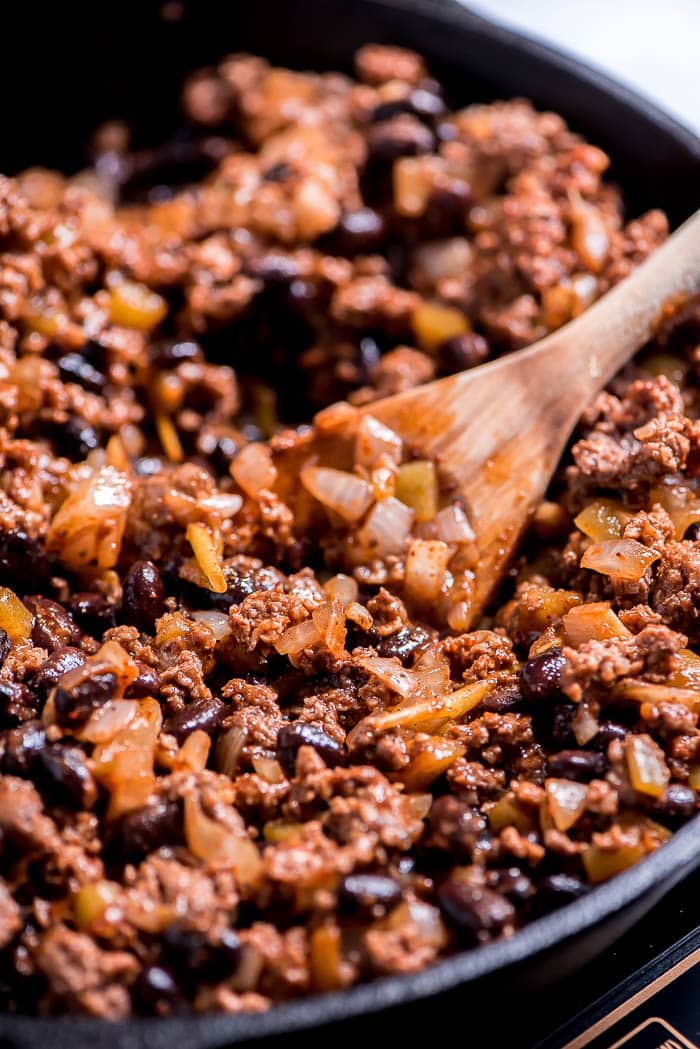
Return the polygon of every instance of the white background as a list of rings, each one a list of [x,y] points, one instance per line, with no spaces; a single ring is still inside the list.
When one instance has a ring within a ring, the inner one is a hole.
[[[700,0],[473,0],[465,0],[467,6],[478,13],[527,31],[576,53],[655,100],[689,126],[700,132]]]

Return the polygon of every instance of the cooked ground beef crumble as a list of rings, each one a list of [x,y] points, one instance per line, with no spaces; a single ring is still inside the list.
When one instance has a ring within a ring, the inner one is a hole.
[[[641,262],[667,235],[666,217],[657,210],[625,223],[620,194],[603,178],[609,158],[568,130],[562,119],[517,99],[452,111],[418,55],[395,48],[369,45],[356,55],[357,76],[297,74],[239,54],[192,78],[183,91],[188,134],[156,150],[132,150],[123,125],[106,125],[95,138],[91,168],[72,179],[39,169],[0,182],[0,1000],[6,1009],[117,1018],[194,1010],[257,1011],[284,999],[421,968],[442,955],[503,936],[640,860],[696,811],[700,774],[700,666],[699,415],[700,312],[688,307],[593,403],[496,599],[475,624],[469,612],[473,538],[467,514],[429,464],[357,407],[526,345],[569,320]],[[344,433],[327,460],[304,460],[311,417],[321,409],[317,432]]]

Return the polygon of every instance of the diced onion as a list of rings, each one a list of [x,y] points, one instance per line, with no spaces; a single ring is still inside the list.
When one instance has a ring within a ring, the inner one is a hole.
[[[229,618],[225,613],[214,610],[199,610],[192,613],[192,617],[198,621],[206,625],[212,632],[216,640],[219,641],[230,634],[230,622]]]
[[[630,637],[631,633],[624,625],[606,602],[592,602],[574,607],[565,614],[562,621],[567,640],[572,646],[577,647],[591,640],[601,640]]]
[[[355,663],[374,677],[378,678],[386,687],[402,696],[408,696],[416,688],[415,676],[413,672],[405,669],[396,659],[376,656],[364,656],[356,659]]]
[[[322,641],[333,655],[338,656],[344,651],[346,633],[344,608],[341,602],[334,600],[323,603],[312,610],[312,620]]]
[[[187,526],[186,537],[192,548],[198,566],[202,574],[206,587],[214,593],[226,593],[227,585],[221,564],[218,544],[210,529],[200,523],[192,523]]]
[[[424,744],[420,750],[401,771],[398,777],[408,791],[424,790],[452,765],[456,759],[465,753],[465,747],[456,741],[438,737],[431,737],[429,741]]]
[[[365,607],[357,602],[353,602],[346,606],[345,611],[346,618],[359,626],[362,630],[369,631],[373,624],[373,617]]]
[[[680,687],[669,685],[664,685],[628,678],[618,683],[614,689],[615,696],[640,702],[656,704],[669,702],[683,704],[694,710],[700,708],[700,691],[689,687]]]
[[[660,555],[637,541],[629,539],[613,539],[593,544],[586,549],[581,559],[581,567],[608,575],[615,579],[637,581],[643,576],[646,569],[658,559]]]
[[[320,638],[318,629],[312,618],[308,619],[288,628],[275,643],[275,647],[279,654],[294,657],[305,649],[313,646],[319,642]]]
[[[373,556],[381,558],[394,554],[398,555],[403,551],[412,526],[414,514],[412,509],[394,497],[389,497],[373,507],[357,536],[361,551],[366,552],[369,557]]]
[[[221,773],[232,778],[237,774],[241,752],[247,740],[247,730],[240,726],[233,726],[221,735],[217,741],[215,752],[215,767]]]
[[[412,326],[419,348],[433,353],[446,340],[465,334],[471,329],[469,323],[463,312],[455,308],[438,303],[423,301],[414,310],[412,318]]]
[[[167,457],[171,463],[181,463],[184,459],[184,450],[178,434],[177,429],[172,419],[162,412],[155,413],[155,426],[161,446]]]
[[[259,881],[262,871],[262,862],[258,848],[243,830],[237,834],[205,814],[194,792],[188,792],[184,798],[184,828],[186,841],[191,853],[212,868],[226,868],[232,870],[239,884],[247,888],[252,887]]]
[[[329,579],[324,585],[324,589],[331,599],[339,601],[344,605],[349,605],[357,600],[359,590],[357,582],[350,576],[342,574],[338,574]]]
[[[88,569],[100,571],[114,567],[118,560],[131,498],[131,483],[127,475],[110,466],[103,466],[79,485],[60,506],[49,527],[46,540],[47,549],[58,556],[64,564],[77,571]]]
[[[428,540],[416,539],[411,542],[406,560],[404,587],[409,599],[423,605],[435,602],[441,593],[450,556],[448,545],[440,540]]]
[[[321,992],[327,992],[341,988],[344,983],[342,972],[341,938],[339,928],[335,925],[325,924],[318,927],[312,931],[309,940],[309,962],[312,982],[315,989]]]
[[[147,332],[151,330],[164,319],[167,312],[167,301],[144,284],[126,280],[114,284],[110,291],[109,313],[110,319],[113,323]]]
[[[270,449],[263,443],[254,442],[243,447],[234,460],[230,468],[232,476],[241,489],[251,498],[256,498],[261,491],[271,489],[274,485],[277,475],[277,471],[273,463]]]
[[[138,700],[119,699],[109,701],[92,712],[87,721],[76,734],[77,738],[93,743],[102,743],[109,742],[119,732],[127,727],[137,714],[139,707]]]
[[[254,769],[259,776],[271,784],[277,784],[284,781],[285,776],[281,766],[277,760],[271,757],[262,755],[253,757],[252,762]]]
[[[439,511],[435,516],[432,522],[435,538],[449,544],[457,544],[474,541],[476,537],[467,517],[460,506],[454,504]]]
[[[651,737],[645,734],[629,734],[625,741],[625,752],[629,777],[633,788],[637,791],[656,798],[660,797],[664,794],[670,779],[670,773],[661,750]]]
[[[557,830],[565,832],[571,828],[578,820],[585,810],[587,795],[587,788],[584,784],[565,779],[550,778],[546,780],[545,787],[548,809]]]
[[[208,734],[199,728],[188,735],[181,746],[177,755],[176,766],[180,768],[185,768],[193,772],[200,772],[206,767],[211,746],[211,740]]]
[[[615,875],[637,863],[645,854],[645,850],[641,842],[630,845],[621,845],[611,850],[601,848],[595,845],[588,846],[581,856],[588,879],[594,885],[608,880]]]
[[[402,441],[398,434],[386,426],[370,414],[364,414],[360,420],[357,430],[354,459],[356,464],[370,470],[376,466],[380,458],[396,465],[400,463],[402,452]]]
[[[611,500],[602,499],[594,501],[584,508],[573,521],[576,527],[587,536],[597,542],[614,539],[621,537],[625,521],[631,516],[622,505]]]
[[[586,202],[577,193],[571,195],[571,222],[572,226],[571,239],[572,246],[579,256],[588,270],[597,274],[602,269],[610,247],[610,240],[607,228],[599,210]]]
[[[456,691],[442,696],[435,696],[413,700],[408,700],[397,707],[392,707],[379,713],[369,715],[356,726],[349,735],[347,742],[351,743],[354,734],[359,735],[358,728],[371,728],[378,733],[396,728],[420,728],[425,731],[436,732],[447,721],[452,721],[462,717],[481,702],[494,685],[488,681],[479,681],[467,685]]]
[[[673,521],[676,540],[682,540],[688,528],[693,524],[700,522],[700,501],[695,491],[685,486],[675,484],[673,485],[661,485],[651,490],[649,498],[651,504],[659,503],[669,514]]]
[[[463,237],[453,237],[448,239],[427,242],[418,246],[414,253],[414,259],[418,267],[431,283],[436,284],[445,278],[458,277],[468,270],[471,263],[473,252],[469,241]]]
[[[301,482],[309,493],[326,507],[336,513],[346,521],[351,522],[359,520],[368,509],[373,500],[372,486],[366,481],[348,472],[326,467],[306,466],[301,473]]]

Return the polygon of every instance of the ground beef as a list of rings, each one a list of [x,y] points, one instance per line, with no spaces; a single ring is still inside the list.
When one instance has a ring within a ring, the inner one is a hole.
[[[36,168],[0,182],[0,966],[30,980],[37,1014],[81,1013],[109,1019],[219,1010],[238,1013],[387,974],[415,971],[448,953],[512,934],[548,903],[547,884],[563,876],[579,893],[656,848],[696,810],[700,763],[698,704],[700,461],[698,310],[689,304],[587,408],[553,485],[492,604],[468,631],[473,563],[468,513],[435,467],[358,407],[523,347],[581,312],[664,241],[668,224],[658,210],[626,221],[621,195],[605,178],[608,156],[523,99],[454,108],[416,53],[368,44],[356,54],[356,77],[279,70],[260,58],[237,54],[192,77],[183,90],[186,136],[150,149],[131,149],[129,128],[115,122],[98,130],[91,148],[94,169],[74,179]],[[621,542],[630,562],[622,576],[581,566],[590,546]],[[427,594],[412,567],[427,543],[445,569]],[[194,185],[177,169],[183,143],[208,174]],[[2,983],[0,1006],[16,1010],[30,999]]]

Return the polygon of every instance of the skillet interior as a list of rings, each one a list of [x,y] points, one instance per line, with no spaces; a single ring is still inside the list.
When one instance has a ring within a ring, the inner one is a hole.
[[[27,7],[6,16],[13,39],[33,41],[21,77],[6,63],[0,70],[3,97],[11,99],[0,147],[0,170],[11,173],[36,162],[74,170],[83,164],[82,146],[94,125],[108,116],[124,116],[133,123],[137,139],[151,144],[167,137],[179,120],[175,100],[183,74],[232,50],[252,50],[290,66],[347,69],[354,48],[369,40],[399,43],[422,51],[457,103],[521,94],[560,112],[574,127],[613,155],[613,176],[622,183],[631,214],[655,205],[666,209],[675,225],[700,204],[700,141],[647,102],[578,63],[476,17],[448,0],[258,0],[251,6],[233,0],[225,5],[209,0],[185,3],[185,18],[175,23],[162,21],[157,4],[124,0],[107,20],[102,12],[92,25],[78,4],[42,11],[39,39],[35,39],[37,12]],[[700,816],[654,855],[565,909],[533,923],[510,940],[458,955],[410,977],[390,978],[340,994],[304,1000],[258,1016],[219,1016],[107,1025],[99,1022],[6,1017],[0,1020],[0,1046],[36,1046],[53,1040],[70,1047],[148,1046],[159,1049],[177,1040],[179,1049],[202,1049],[299,1029],[404,1003],[499,972],[508,966],[511,979],[540,986],[583,963],[614,940],[700,860]],[[42,98],[29,82],[33,69],[38,73]]]

